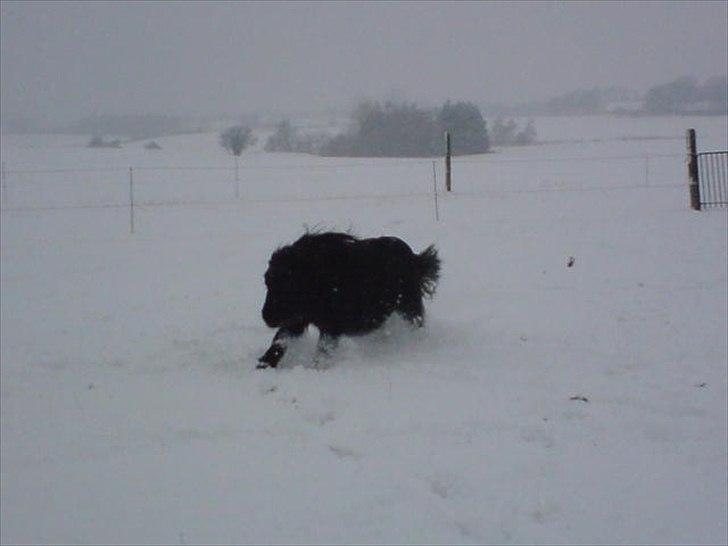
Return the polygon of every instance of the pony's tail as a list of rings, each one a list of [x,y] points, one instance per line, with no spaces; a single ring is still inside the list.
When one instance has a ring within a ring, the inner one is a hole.
[[[418,282],[421,295],[430,298],[434,295],[439,278],[440,266],[441,263],[434,245],[431,245],[415,257],[418,271]]]

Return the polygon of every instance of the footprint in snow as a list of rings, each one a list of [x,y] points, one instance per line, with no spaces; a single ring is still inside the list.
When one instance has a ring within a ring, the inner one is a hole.
[[[358,453],[346,447],[333,445],[329,444],[328,447],[330,451],[340,459],[346,459],[348,458],[357,460],[361,457]]]
[[[317,416],[316,422],[321,426],[322,426],[330,422],[334,421],[336,417],[334,411],[327,411]]]
[[[456,476],[449,473],[439,473],[429,479],[430,491],[435,495],[443,499],[451,498],[457,494],[460,488],[461,480]]]

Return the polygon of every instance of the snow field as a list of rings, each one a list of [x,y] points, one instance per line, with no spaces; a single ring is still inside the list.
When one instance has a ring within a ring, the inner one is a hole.
[[[207,203],[140,207],[135,235],[129,235],[127,209],[3,210],[1,246],[1,542],[11,543],[720,543],[726,540],[727,478],[728,224],[725,211],[689,212],[683,185],[682,131],[676,120],[609,121],[586,119],[563,122],[587,143],[559,143],[558,119],[536,124],[550,144],[494,154],[502,163],[455,161],[455,193],[440,196],[440,224],[434,221],[429,162],[313,158],[251,151],[245,160],[260,182],[234,203],[223,183],[199,190],[199,179],[160,178],[180,201],[196,198]],[[332,367],[322,371],[309,366],[317,335],[311,330],[277,370],[257,371],[253,367],[274,334],[260,320],[266,262],[275,246],[294,240],[306,224],[354,231],[363,236],[397,234],[419,251],[434,241],[443,260],[442,279],[424,329],[413,332],[395,318],[380,333],[343,341]],[[158,139],[164,150],[152,159],[132,146],[97,160],[102,168],[123,164],[221,164],[213,134]],[[90,157],[88,150],[3,138],[3,158],[8,164],[69,167]],[[49,195],[47,178],[15,187],[15,206],[74,205],[88,193]],[[624,135],[664,137],[636,142],[654,158],[647,188],[641,161],[551,161],[552,157],[630,156],[635,143],[618,139]],[[678,120],[696,127],[708,146],[726,147],[726,119]],[[153,192],[140,180],[140,198],[169,200],[170,191]],[[106,203],[106,196],[89,195],[90,204]],[[74,173],[58,173],[74,189]]]

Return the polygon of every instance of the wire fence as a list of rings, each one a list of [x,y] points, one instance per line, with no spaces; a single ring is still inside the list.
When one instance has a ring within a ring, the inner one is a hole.
[[[234,203],[238,201],[267,203],[316,200],[357,200],[375,198],[407,198],[432,195],[433,186],[442,193],[443,167],[442,159],[367,159],[344,161],[328,160],[321,162],[317,157],[315,163],[307,162],[280,164],[241,164],[239,172],[232,166],[206,165],[169,165],[139,166],[14,168],[3,163],[1,204],[4,211],[106,208],[176,206]],[[521,193],[550,192],[613,191],[640,188],[662,188],[684,185],[684,156],[680,154],[643,154],[635,155],[501,158],[494,154],[455,157],[453,161],[453,194],[470,196]]]

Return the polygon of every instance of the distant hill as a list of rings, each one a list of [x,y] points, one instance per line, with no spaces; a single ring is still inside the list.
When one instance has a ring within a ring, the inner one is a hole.
[[[692,77],[682,77],[669,82],[653,86],[643,95],[633,90],[617,87],[600,87],[572,91],[544,100],[510,105],[500,104],[485,105],[484,110],[488,116],[499,115],[518,115],[523,116],[546,115],[584,115],[607,114],[638,115],[728,115],[728,79],[724,75],[710,78],[702,83]]]
[[[696,115],[728,115],[728,79],[725,75],[711,78],[700,84],[695,78],[685,77],[660,85],[651,88],[646,95],[643,102],[643,111],[648,114],[659,115],[683,115],[687,114]]]

